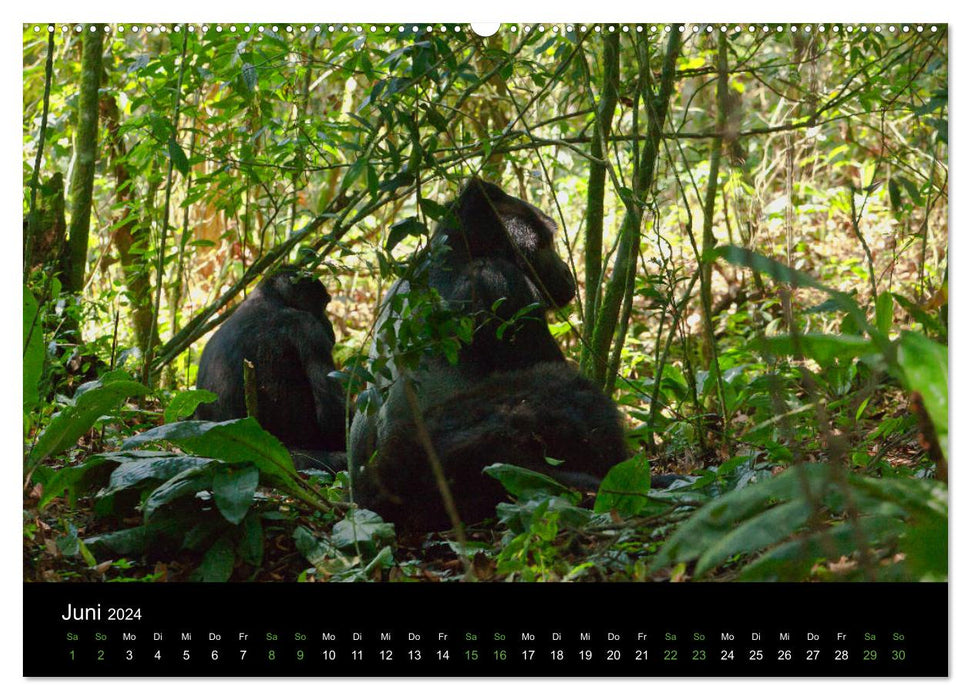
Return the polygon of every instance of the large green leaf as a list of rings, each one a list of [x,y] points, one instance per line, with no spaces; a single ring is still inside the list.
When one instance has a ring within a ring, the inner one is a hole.
[[[828,292],[839,293],[823,285],[810,276],[785,265],[777,261],[748,249],[732,245],[716,247],[708,255],[714,257],[720,257],[735,265],[744,266],[769,276],[778,282],[797,287],[805,287],[818,289]]]
[[[79,388],[72,405],[67,406],[54,416],[51,422],[39,437],[28,459],[28,466],[35,465],[51,455],[56,454],[74,445],[80,437],[86,433],[100,417],[109,413],[129,397],[145,395],[149,390],[141,384],[132,380],[119,378],[116,372]]]
[[[118,464],[118,454],[96,454],[90,456],[82,463],[76,466],[63,466],[55,470],[51,470],[50,476],[45,480],[40,481],[43,485],[43,494],[39,502],[38,507],[43,508],[54,499],[66,493],[72,503],[78,492],[94,484],[99,485],[104,483],[108,475]],[[43,470],[39,468],[34,477],[36,482]]]
[[[235,555],[233,543],[228,536],[223,536],[214,543],[204,556],[200,565],[193,574],[191,578],[195,581],[221,583],[228,581],[234,569],[235,563]]]
[[[295,527],[293,534],[294,543],[297,549],[309,562],[312,566],[322,569],[326,569],[331,561],[336,560],[346,567],[350,557],[343,554],[333,543],[330,538],[324,537],[319,538],[303,525]]]
[[[777,356],[787,355],[802,356],[811,359],[824,366],[831,365],[835,359],[843,360],[856,358],[876,351],[873,342],[864,337],[851,335],[806,334],[798,336],[786,335],[772,336],[752,341],[752,347]]]
[[[213,461],[209,459],[184,455],[175,455],[167,453],[161,453],[153,456],[131,459],[122,454],[110,456],[118,460],[119,465],[111,474],[108,486],[97,495],[100,499],[150,481],[166,482],[185,470],[204,467]]]
[[[529,469],[507,464],[497,463],[483,469],[483,473],[500,481],[507,492],[518,498],[527,497],[535,493],[542,493],[556,495],[567,493],[570,489],[549,476]]]
[[[644,455],[638,455],[612,467],[601,483],[594,506],[594,512],[601,513],[614,511],[624,518],[638,514],[649,502],[647,495],[651,486],[650,465]]]
[[[860,518],[852,523],[844,522],[783,543],[767,552],[742,570],[739,577],[740,581],[802,581],[809,577],[814,566],[819,563],[834,560],[842,556],[851,557],[858,548],[860,534],[870,541],[873,530],[886,534],[902,531],[904,524],[897,518],[882,516]]]
[[[893,298],[912,316],[914,321],[921,323],[926,331],[941,336],[946,336],[947,330],[945,326],[937,318],[914,302],[899,294],[892,294]]]
[[[949,453],[948,442],[948,347],[914,332],[903,332],[898,347],[898,360],[908,388],[919,393],[936,432],[939,444],[946,460]]]
[[[87,546],[99,554],[116,553],[124,556],[143,555],[155,545],[162,544],[169,546],[176,546],[192,523],[192,519],[183,513],[177,513],[167,517],[158,517],[147,523],[136,527],[94,536],[83,540]]]
[[[181,472],[160,486],[151,493],[144,504],[144,511],[146,520],[150,520],[154,513],[161,507],[185,495],[191,495],[201,491],[212,489],[213,472],[210,465],[193,467]]]
[[[158,427],[134,436],[125,441],[124,448],[128,449],[149,443],[163,441],[172,443],[195,455],[213,458],[229,463],[251,462],[270,479],[287,486],[292,485],[298,478],[289,453],[279,440],[261,428],[255,419],[250,417],[219,423],[204,421],[183,421]]]
[[[164,412],[163,418],[166,423],[171,423],[180,420],[193,414],[200,403],[210,403],[217,400],[218,397],[212,392],[205,390],[196,389],[177,393],[170,401]]]
[[[254,566],[259,566],[262,562],[264,550],[264,542],[263,529],[260,514],[251,511],[245,518],[241,524],[239,540],[236,549],[239,556],[244,562]]]
[[[875,317],[877,329],[886,336],[889,333],[893,319],[893,297],[890,293],[885,291],[878,296],[876,303]]]
[[[395,534],[394,525],[383,521],[380,516],[371,511],[363,509],[358,509],[350,511],[346,518],[335,524],[332,533],[331,541],[335,547],[345,550],[354,550],[358,548],[367,555],[371,555],[377,552],[380,547],[394,541]]]
[[[221,514],[230,522],[236,525],[242,522],[252,504],[256,489],[259,483],[259,470],[255,466],[247,464],[243,466],[229,465],[219,465],[214,470],[212,485],[214,501]]]
[[[750,250],[732,245],[716,247],[706,255],[706,259],[720,257],[736,265],[744,266],[769,276],[778,282],[792,286],[816,289],[827,294],[832,307],[848,314],[859,329],[865,329],[885,355],[889,352],[889,342],[885,336],[869,323],[863,310],[851,295],[829,287],[819,282],[810,276],[787,266],[777,261]]]

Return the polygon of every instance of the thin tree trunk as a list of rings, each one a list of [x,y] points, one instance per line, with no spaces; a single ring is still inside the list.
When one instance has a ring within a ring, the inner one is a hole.
[[[598,105],[591,147],[591,156],[585,227],[585,290],[583,310],[584,323],[582,336],[581,369],[589,375],[591,362],[591,345],[600,297],[602,269],[604,205],[606,170],[605,156],[618,96],[619,68],[619,33],[615,32],[603,36],[603,75],[600,101]]]
[[[670,98],[674,83],[676,58],[679,54],[681,37],[677,31],[671,31],[666,49],[660,82],[653,105],[648,105],[647,114],[648,120],[647,133],[640,160],[639,170],[632,198],[625,202],[627,209],[621,225],[620,240],[613,270],[597,315],[593,336],[592,348],[593,358],[590,377],[601,387],[606,386],[607,360],[611,343],[618,323],[621,306],[628,284],[632,265],[636,267],[640,238],[641,210],[637,200],[646,199],[653,185],[663,125],[666,119]]]
[[[48,120],[50,95],[53,73],[53,61],[55,32],[49,31],[48,43],[45,70],[45,80],[42,115],[37,142],[37,150],[30,185],[30,193],[26,234],[24,244],[24,274],[28,271],[36,261],[32,260],[33,250],[33,244],[37,234],[36,196],[40,180],[40,171],[45,143]]]
[[[67,292],[80,293],[84,285],[92,202],[93,186],[97,156],[97,145],[99,106],[98,94],[101,75],[103,33],[100,26],[84,25],[77,129],[75,143],[76,162],[70,187],[71,219],[68,237],[68,247],[67,274],[64,287]]]
[[[120,127],[117,104],[113,96],[105,96],[102,103],[107,135],[107,145],[111,160],[111,167],[115,182],[117,203],[121,205],[118,211],[117,219],[122,222],[114,231],[113,238],[119,256],[131,309],[131,321],[137,346],[144,354],[155,339],[151,339],[152,323],[151,289],[148,259],[145,255],[149,247],[149,228],[142,223],[143,212],[139,212],[135,196],[135,185],[125,159],[127,152],[119,131]]]
[[[636,263],[630,266],[621,307],[619,322],[615,335],[605,379],[604,391],[609,395],[613,393],[619,371],[633,307],[633,300],[636,281],[637,267]],[[641,35],[638,42],[638,76],[636,94],[639,99],[635,99],[632,117],[632,127],[634,135],[639,133],[639,121],[640,111],[641,100],[649,110],[652,94],[649,90],[651,76],[649,68],[650,52],[645,38]],[[640,162],[636,150],[639,145],[636,136],[633,145],[635,157],[633,165],[633,181],[638,181],[640,170]]]
[[[727,419],[725,412],[724,393],[715,340],[713,320],[713,303],[711,286],[712,274],[712,264],[711,255],[716,243],[713,228],[715,204],[719,187],[719,174],[724,131],[727,121],[727,36],[723,33],[719,35],[718,48],[717,113],[716,135],[712,139],[708,179],[705,198],[701,258],[699,262],[702,303],[702,313],[705,330],[706,359],[715,375],[720,408],[723,419]]]

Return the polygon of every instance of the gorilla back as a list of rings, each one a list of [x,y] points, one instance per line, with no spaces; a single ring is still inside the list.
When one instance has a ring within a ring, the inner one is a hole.
[[[566,363],[543,363],[524,370],[498,373],[425,409],[421,416],[463,522],[472,523],[491,516],[506,492],[498,481],[482,473],[482,469],[495,463],[508,463],[540,472],[568,485],[594,488],[612,466],[628,458],[621,417],[613,402]],[[419,427],[413,419],[395,422],[381,442],[376,462],[366,468],[355,485],[357,502],[408,531],[429,531],[451,527],[427,454],[419,439]],[[554,467],[548,459],[563,461]]]
[[[289,266],[263,279],[249,296],[222,325],[206,345],[199,363],[197,387],[211,391],[219,397],[215,403],[199,405],[196,415],[200,419],[220,421],[246,416],[243,376],[243,360],[249,360],[254,365],[257,388],[257,410],[259,423],[288,447],[312,450],[344,451],[344,399],[339,382],[327,375],[335,369],[332,354],[335,338],[334,329],[324,313],[330,297],[320,280]]]

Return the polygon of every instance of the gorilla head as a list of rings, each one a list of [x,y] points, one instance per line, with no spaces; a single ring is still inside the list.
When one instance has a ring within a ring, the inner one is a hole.
[[[508,261],[517,267],[541,293],[541,298],[546,308],[559,308],[569,303],[576,294],[575,279],[566,263],[558,256],[555,247],[556,224],[551,218],[529,203],[507,194],[494,184],[473,177],[451,208],[452,220],[442,225],[436,232],[435,236],[446,240],[452,251],[447,262],[453,274],[465,263],[478,259],[491,259]],[[436,286],[441,277],[433,275],[432,284]]]

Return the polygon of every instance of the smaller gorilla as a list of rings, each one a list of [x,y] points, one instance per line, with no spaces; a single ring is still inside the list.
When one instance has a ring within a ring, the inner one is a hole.
[[[324,311],[331,298],[322,283],[308,273],[286,265],[262,280],[248,297],[222,325],[205,346],[199,364],[197,388],[211,391],[219,397],[216,402],[198,406],[196,417],[204,420],[223,421],[246,416],[243,373],[243,360],[253,362],[257,386],[257,418],[262,427],[291,449],[305,454],[297,456],[299,461],[319,462],[331,467],[340,467],[344,455],[330,455],[345,450],[345,403],[340,383],[329,375],[335,368],[332,356],[335,339],[334,330]]]
[[[525,369],[496,373],[424,409],[422,418],[463,522],[472,523],[491,516],[506,493],[498,481],[482,473],[482,469],[495,463],[508,463],[540,472],[568,485],[595,488],[610,468],[628,457],[621,417],[613,402],[565,362],[537,364]],[[364,469],[355,486],[356,501],[407,531],[429,531],[451,527],[427,454],[420,441],[417,423],[413,419],[393,421],[382,438],[377,461]],[[553,467],[546,458],[564,461]]]

